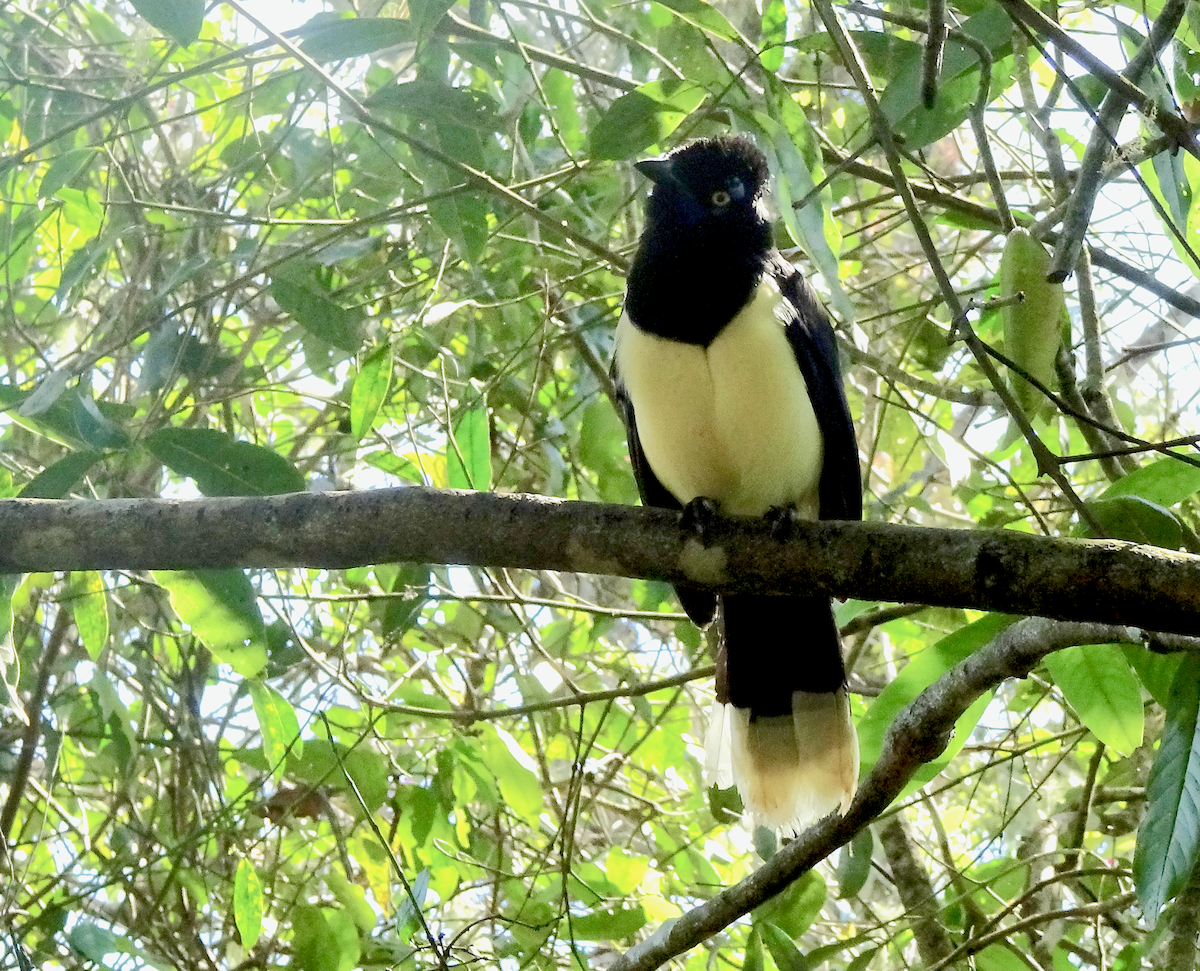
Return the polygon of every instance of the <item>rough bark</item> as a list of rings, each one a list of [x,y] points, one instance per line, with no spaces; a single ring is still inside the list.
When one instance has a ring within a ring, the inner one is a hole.
[[[411,487],[361,492],[182,500],[143,499],[88,501],[0,500],[0,572],[237,567],[344,568],[381,562],[405,561],[556,570],[668,580],[721,589],[779,593],[819,590],[841,597],[966,607],[1071,620],[1086,620],[1181,633],[1200,633],[1200,556],[1122,542],[1054,539],[1010,531],[953,530],[852,522],[801,522],[785,540],[775,537],[767,523],[721,520],[700,540],[671,511],[520,496]]]
[[[893,883],[911,923],[915,941],[923,964],[929,968],[947,959],[953,950],[951,941],[940,921],[938,900],[928,873],[917,860],[912,842],[901,814],[896,813],[877,827],[883,849],[888,860]]]

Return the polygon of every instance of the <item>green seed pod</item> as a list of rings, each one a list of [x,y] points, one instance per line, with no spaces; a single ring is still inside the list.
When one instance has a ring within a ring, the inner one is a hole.
[[[1008,298],[1022,292],[1025,299],[1003,307],[1004,338],[1005,354],[1019,367],[1047,388],[1055,387],[1055,361],[1062,337],[1061,318],[1064,307],[1063,285],[1049,283],[1046,278],[1051,264],[1051,254],[1024,228],[1015,228],[1007,237],[1001,260],[999,279],[1001,297]],[[1031,416],[1048,409],[1050,402],[1030,383],[1015,373],[1011,373],[1010,380],[1013,394]]]

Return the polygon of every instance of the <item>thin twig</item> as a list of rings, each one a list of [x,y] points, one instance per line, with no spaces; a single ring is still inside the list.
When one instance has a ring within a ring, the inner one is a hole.
[[[1101,184],[1101,170],[1111,147],[1117,144],[1115,132],[1131,101],[1127,93],[1112,89],[1105,97],[1098,111],[1093,132],[1080,165],[1078,177],[1063,222],[1063,228],[1056,249],[1048,280],[1061,283],[1075,268]],[[1147,37],[1129,63],[1122,75],[1134,85],[1155,61],[1162,50],[1171,40],[1186,10],[1189,0],[1167,0]],[[1152,116],[1162,129],[1165,112],[1158,112],[1156,103],[1150,102],[1155,112]],[[1007,8],[1012,2],[1024,5],[1022,0],[1002,0]],[[1195,141],[1189,137],[1187,145]]]

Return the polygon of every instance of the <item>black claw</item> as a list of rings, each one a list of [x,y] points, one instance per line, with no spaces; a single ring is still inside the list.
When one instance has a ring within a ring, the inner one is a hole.
[[[719,515],[717,504],[712,500],[703,496],[694,498],[687,503],[683,509],[681,517],[681,528],[692,534],[702,542],[711,531]]]
[[[794,526],[801,518],[795,506],[789,505],[772,507],[767,513],[765,518],[770,527],[772,537],[778,541],[785,541],[794,534]]]

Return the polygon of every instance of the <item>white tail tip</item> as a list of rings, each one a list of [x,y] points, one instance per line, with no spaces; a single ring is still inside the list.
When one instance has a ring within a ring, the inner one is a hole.
[[[849,712],[848,700],[844,688],[834,693],[793,692],[791,716],[760,717],[751,722],[749,710],[716,703],[705,740],[709,780],[723,789],[735,783],[746,809],[756,824],[799,832],[802,828],[833,811],[847,812],[854,796],[859,768],[857,735]]]

